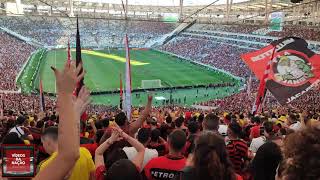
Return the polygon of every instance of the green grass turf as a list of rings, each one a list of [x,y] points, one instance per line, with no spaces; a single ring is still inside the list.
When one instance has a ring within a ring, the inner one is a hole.
[[[228,82],[238,82],[236,79],[224,73],[210,70],[169,55],[152,50],[130,50],[131,61],[132,81],[132,89],[137,89],[141,87],[141,80],[149,80],[160,79],[163,87],[170,87],[190,85],[210,84]],[[123,83],[124,85],[125,63],[125,50],[97,51],[87,51],[83,50],[82,56],[84,67],[87,72],[85,78],[85,85],[92,91],[110,91],[119,89],[119,74],[122,73]],[[65,50],[59,49],[61,50],[50,50],[45,56],[40,68],[39,74],[43,82],[43,88],[45,92],[56,93],[55,78],[50,67],[52,66],[61,69],[66,61],[67,54]],[[217,95],[216,91],[221,88],[209,89],[211,97],[196,97],[194,90],[178,90],[174,96],[183,97],[187,95],[191,97],[187,99],[187,104],[190,104],[221,96],[225,96],[231,94],[236,91],[239,87],[236,88],[229,91],[223,90]],[[102,104],[118,104],[118,95],[100,95],[92,97],[92,98],[95,103]],[[143,102],[144,93],[140,93],[142,98],[136,99],[133,96],[133,104],[138,105]],[[167,98],[169,98],[169,92],[159,91],[158,94]],[[38,87],[38,81],[35,82],[35,87]],[[75,52],[72,52],[72,57],[75,57]]]
[[[173,104],[177,104],[188,107],[196,103],[214,99],[220,99],[224,97],[229,96],[240,91],[238,86],[236,87],[230,87],[208,88],[209,89],[203,88],[186,89],[174,91],[172,93],[172,98],[176,99],[180,99],[180,103],[178,101]],[[165,91],[160,91],[144,93],[133,93],[132,96],[132,104],[135,106],[143,106],[146,104],[147,98],[148,93],[151,93],[154,97],[153,102],[153,106],[162,106],[164,101],[156,100],[155,97],[163,97],[170,100],[170,90]],[[96,95],[91,97],[92,102],[95,104],[101,104],[114,106],[115,105],[119,105],[119,94],[110,94],[106,95]],[[209,95],[209,97],[204,97],[205,93]],[[140,94],[140,97],[136,97],[136,94]],[[186,97],[186,102],[183,101],[184,97]],[[197,89],[199,90],[197,95]]]

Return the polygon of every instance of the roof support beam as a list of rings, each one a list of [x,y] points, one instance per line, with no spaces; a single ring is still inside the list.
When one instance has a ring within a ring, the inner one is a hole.
[[[183,0],[180,0],[179,5],[180,10],[179,11],[179,19],[182,20],[183,18]]]
[[[74,13],[73,4],[73,0],[69,0],[69,6],[70,10],[69,15],[70,17],[74,17]]]

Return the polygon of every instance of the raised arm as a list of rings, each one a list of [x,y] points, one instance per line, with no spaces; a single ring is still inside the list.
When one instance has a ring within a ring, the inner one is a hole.
[[[95,154],[95,165],[97,169],[100,166],[105,165],[104,162],[103,154],[113,143],[117,141],[121,138],[120,136],[120,132],[118,131],[113,130],[111,137],[109,138],[105,141],[96,149]]]
[[[128,142],[137,150],[137,154],[135,156],[132,160],[132,161],[139,169],[143,169],[142,168],[144,157],[145,149],[144,145],[139,142],[138,140],[127,134],[122,130],[118,127],[114,127],[114,129],[120,132],[120,136]]]
[[[149,94],[147,104],[144,110],[138,120],[130,124],[129,135],[133,137],[134,137],[134,135],[142,125],[145,120],[146,122],[146,120],[150,114],[152,106],[152,98],[154,98],[150,95]]]
[[[66,64],[63,71],[60,71],[54,68],[52,68],[54,72],[56,79],[58,99],[57,100],[57,107],[59,111],[60,117],[60,121],[58,127],[58,155],[46,168],[39,172],[35,178],[36,180],[40,180],[44,179],[49,180],[63,179],[74,165],[79,157],[79,125],[80,115],[74,103],[74,98],[72,94],[73,91],[77,82],[84,77],[84,72],[78,76],[81,68],[80,64],[77,69],[74,62],[73,62],[69,68],[66,62]]]
[[[98,133],[97,132],[97,129],[95,125],[95,122],[91,119],[88,121],[93,130],[94,134]]]

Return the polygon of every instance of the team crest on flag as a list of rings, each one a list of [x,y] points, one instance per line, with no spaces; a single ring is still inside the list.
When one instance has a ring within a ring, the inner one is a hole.
[[[267,72],[267,78],[265,79],[267,88],[281,104],[288,103],[299,97],[319,83],[320,75],[320,55],[309,49],[306,41],[300,38],[292,37],[288,37],[275,41],[268,46],[260,50],[241,55],[241,57],[255,74],[260,81],[263,80],[263,75]],[[267,64],[270,63],[270,68],[266,71]],[[274,50],[273,59],[272,57],[273,49]]]

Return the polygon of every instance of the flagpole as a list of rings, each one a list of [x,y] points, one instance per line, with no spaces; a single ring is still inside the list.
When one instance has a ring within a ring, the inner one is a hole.
[[[252,77],[250,74],[250,76],[247,83],[247,95],[249,99],[251,96],[251,89],[252,81]]]
[[[270,94],[268,93],[270,93],[268,89],[266,89],[265,98],[264,96],[263,101],[261,105],[259,110],[258,111],[258,112],[263,110],[263,109],[265,106],[267,99],[268,98]]]
[[[69,69],[70,67],[71,62],[71,58],[70,45],[70,38],[68,38],[68,43],[67,54],[67,58]]]
[[[53,52],[55,52],[54,65],[55,68],[57,68],[56,61],[56,50]],[[57,83],[56,82],[54,83],[55,87],[55,92],[57,95],[57,86],[56,85]]]
[[[261,104],[262,101],[263,103],[266,93],[266,82],[268,78],[269,74],[269,73],[274,56],[276,49],[276,44],[273,50],[271,58],[267,64],[265,70],[264,74],[260,82],[257,95],[255,102],[255,103],[252,108],[252,114],[255,115],[259,110],[259,108]]]
[[[120,72],[120,102],[119,106],[122,111],[123,108],[122,104],[123,102],[123,95],[122,82],[122,76]]]
[[[42,81],[40,77],[39,80],[40,81],[39,84],[40,98],[40,108],[41,112],[44,112],[45,110],[45,103],[43,90]]]
[[[131,71],[130,58],[130,54],[128,38],[127,33],[125,36],[125,41],[126,59],[126,78],[125,95],[125,110],[127,117],[127,118],[130,123],[131,117],[131,83]]]

